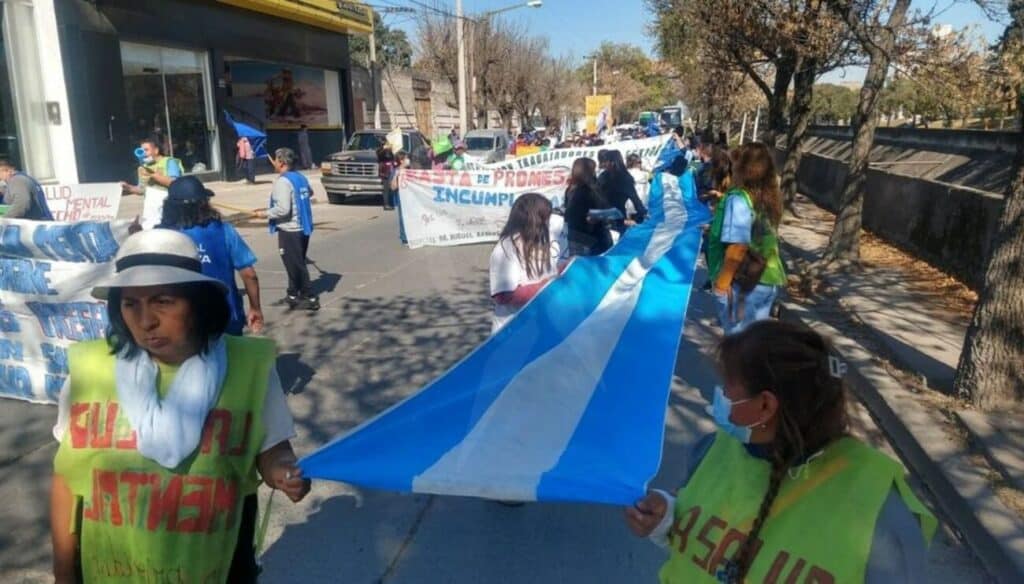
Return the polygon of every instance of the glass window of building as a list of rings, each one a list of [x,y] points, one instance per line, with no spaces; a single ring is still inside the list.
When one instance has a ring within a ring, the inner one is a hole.
[[[52,179],[54,175],[50,146],[49,123],[46,112],[46,100],[39,71],[41,70],[35,22],[32,4],[24,0],[0,0],[0,157],[8,158],[40,180]]]
[[[206,54],[202,52],[121,42],[121,54],[131,138],[135,143],[153,134],[160,140],[162,153],[181,159],[186,172],[193,173],[217,170],[220,166],[216,129],[212,110],[211,91]]]

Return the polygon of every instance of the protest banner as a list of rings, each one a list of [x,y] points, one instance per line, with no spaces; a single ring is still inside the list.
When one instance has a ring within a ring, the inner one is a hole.
[[[111,221],[117,218],[121,197],[122,188],[119,183],[86,183],[84,184],[70,184],[48,185],[43,186],[48,206],[56,221],[72,222],[77,221]]]
[[[537,192],[550,199],[555,207],[561,206],[569,174],[566,169],[555,169],[451,171],[404,170],[400,184],[401,211],[409,247],[413,249],[425,246],[449,246],[492,241],[496,241],[505,223],[514,200],[527,192]]]
[[[594,95],[585,97],[586,132],[589,134],[599,134],[612,125],[612,95]]]
[[[692,174],[676,177],[665,172],[652,187],[650,220],[627,231],[618,245],[602,257],[577,257],[562,275],[552,281],[503,328],[419,392],[300,460],[303,476],[392,491],[487,498],[508,501],[568,501],[631,505],[644,495],[661,462],[666,410],[702,238],[701,226],[711,219],[709,210],[697,200]]]
[[[490,164],[472,164],[467,162],[467,168],[471,170],[486,169],[570,168],[576,158],[589,158],[596,161],[600,150],[617,150],[621,152],[624,159],[634,153],[640,155],[646,169],[652,169],[659,154],[668,140],[668,136],[656,136],[639,140],[628,140],[606,145],[593,147],[555,149]]]
[[[129,221],[38,222],[25,220],[0,219],[0,396],[40,403],[54,403],[66,384],[68,371],[66,348],[75,342],[103,337],[108,321],[105,304],[91,297],[92,286],[113,273],[115,256],[121,243],[128,235]]]

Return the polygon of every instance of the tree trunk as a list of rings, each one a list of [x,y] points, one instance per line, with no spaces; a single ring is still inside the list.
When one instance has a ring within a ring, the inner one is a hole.
[[[896,43],[895,31],[902,27],[911,0],[897,0],[890,14],[887,26],[881,28],[875,39],[870,38],[856,14],[849,10],[844,15],[869,56],[869,64],[859,97],[857,109],[852,122],[854,136],[848,171],[840,194],[838,211],[828,246],[823,258],[826,263],[837,263],[841,266],[857,263],[860,259],[859,250],[864,194],[871,151],[878,119],[876,115],[893,51]]]
[[[955,393],[985,410],[996,410],[1021,401],[1024,396],[1024,332],[1024,126],[1019,133],[1015,178],[1006,196],[1005,205],[994,240],[992,254],[986,271],[983,290],[968,329],[954,384]]]
[[[773,91],[769,99],[768,110],[767,130],[764,142],[773,150],[776,146],[776,141],[786,130],[787,125],[785,114],[788,103],[788,91],[790,83],[794,77],[795,61],[790,55],[784,55],[777,60]]]
[[[790,125],[787,140],[786,158],[783,167],[780,186],[785,205],[792,213],[797,192],[797,178],[799,167],[802,157],[802,148],[810,118],[813,93],[813,85],[817,70],[817,61],[812,58],[802,62],[800,69],[794,74],[794,91],[793,100],[790,106]]]
[[[954,392],[984,410],[1001,410],[1019,404],[1024,398],[1024,340],[1024,83],[1016,87],[1018,130],[1017,151],[1013,181],[1006,195],[1004,209],[994,238],[992,251],[986,271],[983,288],[967,333],[954,382]],[[1016,35],[1024,35],[1024,2],[1011,5],[1010,12],[1014,20],[1007,29],[1006,38],[1015,29]]]

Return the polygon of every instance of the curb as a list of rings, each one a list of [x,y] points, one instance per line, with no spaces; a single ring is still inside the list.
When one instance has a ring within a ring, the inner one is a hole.
[[[1005,507],[992,490],[985,474],[967,460],[968,451],[941,429],[950,422],[936,410],[927,409],[909,394],[881,367],[874,362],[875,356],[860,344],[824,322],[814,310],[788,301],[783,301],[785,318],[800,321],[832,339],[837,349],[849,365],[847,380],[852,393],[862,402],[910,471],[916,475],[930,492],[943,518],[955,527],[992,577],[998,582],[1007,584],[1024,582],[1024,523],[1011,511]]]

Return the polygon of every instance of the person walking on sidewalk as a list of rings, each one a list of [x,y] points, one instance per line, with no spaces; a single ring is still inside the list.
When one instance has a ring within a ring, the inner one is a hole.
[[[256,217],[269,219],[271,233],[277,233],[279,249],[288,278],[287,297],[283,300],[291,309],[300,308],[311,311],[320,310],[319,299],[313,295],[306,257],[310,239],[314,228],[311,204],[312,188],[304,175],[294,170],[297,159],[295,152],[289,148],[278,148],[275,153],[272,163],[279,176],[274,183],[269,206],[266,210],[256,210]]]
[[[50,221],[54,220],[47,203],[45,193],[40,184],[32,177],[25,173],[18,170],[13,163],[8,160],[0,158],[0,178],[6,185],[1,202],[9,207],[3,217],[44,221]]]
[[[627,526],[636,534],[669,549],[670,557],[659,573],[662,584],[769,582],[793,581],[880,584],[922,582],[926,579],[927,547],[937,527],[936,520],[909,489],[901,463],[849,436],[846,392],[842,378],[845,368],[824,338],[803,324],[771,321],[754,324],[744,332],[723,338],[718,350],[718,362],[726,386],[715,388],[713,403],[708,409],[719,429],[699,442],[689,458],[687,477],[675,497],[654,489],[625,511]],[[719,537],[704,537],[713,530]]]
[[[123,194],[144,196],[144,201],[141,219],[141,224],[144,229],[150,229],[159,224],[162,219],[162,206],[167,196],[168,188],[175,179],[183,175],[183,167],[181,161],[176,158],[164,156],[161,149],[162,138],[158,135],[153,135],[143,140],[140,144],[142,156],[138,170],[138,185],[132,185],[126,182],[121,183]]]
[[[779,251],[778,230],[782,214],[782,198],[772,156],[767,146],[762,143],[752,143],[739,147],[732,170],[733,186],[716,208],[709,234],[708,249],[708,269],[719,314],[719,320],[725,334],[735,334],[754,322],[770,318],[772,306],[786,280],[785,274]]]
[[[215,194],[205,187],[199,179],[193,176],[187,176],[172,182],[163,210],[163,219],[159,227],[178,230],[189,236],[198,248],[203,274],[219,279],[226,287],[231,316],[226,330],[228,334],[240,336],[247,324],[252,333],[259,334],[262,330],[264,322],[260,299],[259,281],[254,266],[258,259],[232,224],[223,222],[220,213],[211,206],[210,199]],[[242,298],[236,284],[235,271],[241,276],[249,303],[249,309],[246,315]]]
[[[258,479],[298,503],[310,492],[310,482],[303,478],[289,439],[295,436],[294,426],[275,367],[276,347],[270,339],[224,335],[230,315],[222,282],[202,274],[197,248],[186,235],[166,228],[134,233],[121,246],[115,260],[116,273],[92,290],[93,296],[109,303],[108,338],[76,343],[67,349],[68,387],[60,396],[53,435],[60,443],[54,460],[50,499],[50,519],[55,580],[58,584],[151,580],[156,573],[176,582],[256,583],[255,543]]]
[[[236,144],[239,165],[245,173],[245,179],[248,184],[255,184],[255,168],[256,164],[254,151],[247,137],[240,136]]]

